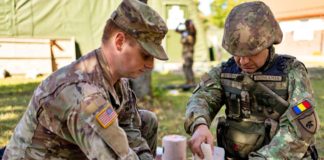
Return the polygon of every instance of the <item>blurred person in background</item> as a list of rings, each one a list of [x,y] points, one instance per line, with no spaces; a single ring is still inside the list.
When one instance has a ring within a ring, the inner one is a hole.
[[[183,27],[183,23],[181,23],[177,26],[176,31],[177,32],[181,34],[181,43],[183,47],[182,51],[183,63],[183,70],[186,80],[185,86],[186,85],[193,85],[195,84],[194,75],[193,69],[192,69],[194,61],[194,47],[196,40],[196,29],[194,25],[192,20],[188,19],[184,22],[185,27],[181,28],[182,25]]]

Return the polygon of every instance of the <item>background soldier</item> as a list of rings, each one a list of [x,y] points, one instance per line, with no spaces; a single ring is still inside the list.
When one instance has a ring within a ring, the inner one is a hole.
[[[203,75],[188,104],[186,113],[185,130],[193,136],[189,141],[189,146],[193,153],[203,156],[199,145],[204,142],[209,143],[212,147],[213,137],[208,128],[212,120],[224,104],[226,105],[226,118],[219,118],[217,130],[217,144],[225,149],[227,158],[242,159],[300,159],[312,153],[312,159],[316,159],[316,151],[314,147],[314,135],[319,128],[319,124],[312,91],[306,69],[303,63],[290,56],[275,54],[273,44],[279,44],[282,39],[282,32],[269,7],[260,1],[244,3],[235,7],[227,17],[222,45],[233,57],[219,67],[214,68],[207,74]]]
[[[25,113],[17,126],[4,154],[4,159],[133,159],[143,159],[152,160],[155,152],[157,136],[157,120],[154,113],[137,109],[135,95],[129,87],[127,80],[122,77],[135,78],[144,72],[153,69],[154,59],[167,60],[167,56],[161,45],[162,40],[167,32],[167,28],[161,17],[147,5],[137,0],[124,0],[108,20],[104,30],[101,47],[89,53],[73,63],[55,72],[42,82],[35,91],[33,96]]]
[[[182,56],[184,61],[183,66],[183,71],[185,75],[187,85],[192,85],[195,83],[193,69],[192,70],[193,64],[194,45],[196,41],[196,30],[192,20],[189,19],[185,21],[185,29],[182,30],[178,28],[183,24],[180,23],[176,29],[176,33],[177,32],[181,34],[181,44],[183,45]]]

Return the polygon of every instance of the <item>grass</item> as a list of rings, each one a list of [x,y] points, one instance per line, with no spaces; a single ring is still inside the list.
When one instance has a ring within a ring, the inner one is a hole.
[[[34,80],[22,78],[21,76],[17,78],[8,78],[0,80],[0,136],[0,147],[6,144],[10,138],[12,132],[19,120],[22,116],[28,104],[34,90],[41,80],[40,78]]]
[[[152,81],[154,99],[148,99],[139,103],[138,105],[153,111],[157,114],[159,121],[159,128],[158,145],[161,146],[162,137],[169,134],[178,134],[183,135],[189,138],[189,137],[185,132],[183,128],[185,109],[186,104],[192,92],[185,92],[181,90],[164,90],[163,88],[167,85],[178,85],[183,83],[184,79],[182,75],[166,74],[162,75],[157,73],[153,73]],[[33,80],[21,78],[10,78],[0,80],[0,147],[6,145],[12,134],[12,132],[25,110],[32,95],[34,90],[42,79],[40,78]],[[324,98],[324,89],[322,89],[324,82],[323,78],[318,80],[312,80],[312,83],[314,90],[317,103],[317,110],[320,120],[324,121]],[[316,136],[317,142],[317,146],[320,156],[324,158],[324,122]],[[211,127],[213,133],[215,133],[215,127]]]
[[[316,102],[317,102],[317,107],[316,109],[319,116],[320,121],[322,122],[320,126],[320,129],[316,136],[317,143],[316,146],[318,151],[320,155],[320,157],[324,158],[324,87],[323,89],[324,84],[324,80],[323,79],[319,79],[317,80],[312,80],[312,86],[314,90]]]

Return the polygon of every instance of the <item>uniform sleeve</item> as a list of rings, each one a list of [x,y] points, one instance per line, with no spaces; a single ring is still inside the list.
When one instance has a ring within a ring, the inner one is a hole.
[[[224,103],[222,100],[220,77],[220,68],[213,68],[209,73],[202,76],[201,81],[197,86],[192,95],[187,105],[185,117],[185,122],[184,126],[187,133],[192,134],[195,127],[200,124],[205,124],[209,126],[211,122],[220,109]]]
[[[309,78],[308,77],[306,69],[302,63],[298,61],[294,63],[289,71],[288,77],[289,81],[289,85],[288,89],[289,93],[289,99],[288,97],[289,106],[287,110],[280,119],[279,125],[279,129],[269,144],[263,147],[256,152],[250,154],[250,159],[265,159],[269,158],[282,159],[301,159],[305,154],[307,150],[308,146],[314,142],[314,135],[319,128],[319,123],[317,114],[315,110],[315,104]]]
[[[153,156],[153,154],[148,145],[146,141],[141,134],[140,127],[133,123],[135,122],[131,120],[129,121],[123,121],[121,126],[122,128],[126,133],[129,143],[130,148],[138,155],[141,160],[145,160],[154,159]],[[132,115],[136,115],[137,117],[137,113]]]
[[[127,90],[125,97],[127,94],[127,103],[124,104],[126,105],[121,107],[124,108],[119,114],[119,119],[120,125],[122,128],[126,133],[129,143],[129,145],[135,152],[139,157],[139,158],[144,160],[149,159],[153,159],[153,154],[148,145],[146,141],[141,134],[141,129],[140,131],[141,124],[141,120],[136,103],[136,99],[135,95],[132,90],[128,87],[125,88],[126,92]]]
[[[85,83],[81,83],[79,84],[71,85],[62,90],[56,97],[51,106],[61,106],[56,108],[61,109],[59,117],[60,121],[65,121],[60,128],[63,128],[58,131],[61,136],[79,146],[86,156],[90,159],[138,159],[138,158],[134,151],[129,147],[126,133],[119,127],[117,115],[118,116],[110,102],[101,94],[100,89],[93,85]]]

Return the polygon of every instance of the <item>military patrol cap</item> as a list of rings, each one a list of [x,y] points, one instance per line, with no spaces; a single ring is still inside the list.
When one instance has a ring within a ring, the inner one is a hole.
[[[273,44],[279,44],[282,40],[282,32],[278,23],[275,19],[269,7],[264,3],[260,1],[251,2],[243,3],[233,8],[226,20],[222,44],[223,48],[227,50],[230,54],[238,56],[247,56],[254,55],[269,47]]]
[[[154,57],[161,60],[168,60],[168,57],[165,51],[161,45],[162,40],[165,36],[168,30],[166,25],[164,21],[161,16],[146,4],[137,0],[123,0],[121,4],[118,7],[112,14],[110,18],[117,26],[136,39],[143,48],[150,54]]]

